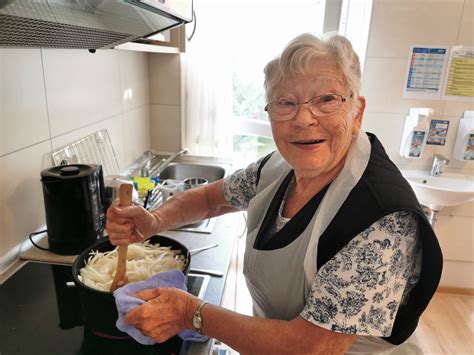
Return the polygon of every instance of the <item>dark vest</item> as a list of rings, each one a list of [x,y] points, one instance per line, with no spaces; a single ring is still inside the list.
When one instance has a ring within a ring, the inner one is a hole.
[[[393,162],[389,158],[380,142],[375,135],[367,133],[371,144],[371,153],[368,165],[360,180],[350,193],[334,218],[319,239],[317,259],[317,270],[333,257],[356,236],[378,220],[387,215],[398,211],[411,211],[418,217],[418,233],[422,246],[422,263],[420,279],[409,294],[407,302],[399,307],[390,337],[382,338],[393,344],[401,344],[413,333],[417,326],[419,318],[429,303],[439,283],[443,264],[442,254],[435,234],[412,189]],[[266,220],[277,211],[286,187],[281,186],[280,191],[275,197],[279,202],[274,200],[267,212]],[[260,165],[258,175],[269,156]],[[269,224],[264,221],[262,228]]]
[[[412,211],[418,216],[418,233],[422,246],[422,263],[420,279],[408,296],[408,301],[398,309],[391,336],[383,339],[393,344],[401,344],[413,333],[417,326],[419,319],[432,297],[439,283],[443,262],[441,250],[435,234],[410,185],[403,177],[394,163],[390,160],[380,142],[375,135],[368,133],[372,148],[369,163],[359,182],[354,188],[332,221],[319,240],[317,264],[318,269],[333,257],[359,233],[384,216],[397,211]]]

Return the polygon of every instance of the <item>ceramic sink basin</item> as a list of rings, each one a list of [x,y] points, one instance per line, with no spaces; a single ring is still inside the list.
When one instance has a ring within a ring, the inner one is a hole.
[[[404,170],[402,173],[412,187],[419,201],[422,205],[426,206],[435,211],[440,211],[443,207],[454,206],[469,202],[474,200],[474,177],[469,175],[443,172],[441,176],[431,176],[428,171],[420,170]]]

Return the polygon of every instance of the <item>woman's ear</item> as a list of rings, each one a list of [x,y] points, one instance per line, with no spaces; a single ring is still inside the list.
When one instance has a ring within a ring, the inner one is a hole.
[[[365,97],[359,95],[358,100],[359,102],[358,109],[354,118],[353,129],[353,134],[357,134],[360,129],[362,125],[364,110],[365,112],[366,102]]]

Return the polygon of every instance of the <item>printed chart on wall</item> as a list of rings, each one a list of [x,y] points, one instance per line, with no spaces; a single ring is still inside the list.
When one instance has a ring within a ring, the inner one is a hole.
[[[407,76],[403,93],[403,98],[412,99],[426,99],[439,100],[441,97],[441,93],[445,69],[448,57],[448,46],[436,46],[414,45],[411,48],[407,71]]]
[[[474,102],[474,47],[456,46],[451,49],[451,52],[449,58],[448,71],[446,83],[444,90],[443,99],[447,100],[468,101]]]

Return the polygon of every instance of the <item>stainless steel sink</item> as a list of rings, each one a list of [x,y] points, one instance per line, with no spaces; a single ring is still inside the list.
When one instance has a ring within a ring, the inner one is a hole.
[[[202,162],[196,162],[183,161],[179,162],[173,162],[161,171],[157,177],[162,181],[169,179],[182,181],[189,178],[204,178],[210,183],[223,178],[230,172],[231,165],[219,163],[213,164],[209,164]],[[175,229],[181,231],[211,234],[216,221],[214,217],[210,219],[203,220]]]
[[[188,178],[204,178],[209,182],[213,182],[223,178],[226,174],[226,170],[222,166],[204,164],[184,163],[180,163],[176,162],[168,165],[158,176],[161,180],[171,179],[176,180],[184,180]]]

